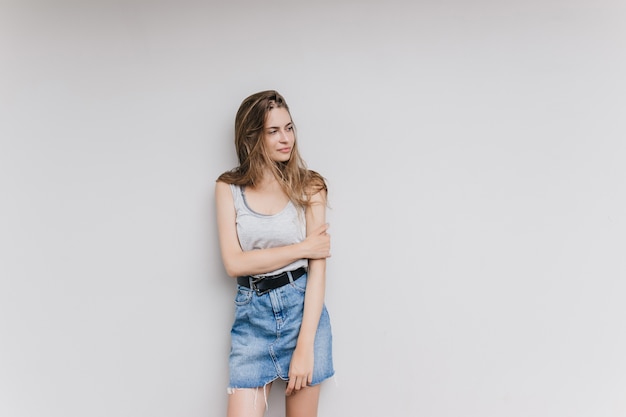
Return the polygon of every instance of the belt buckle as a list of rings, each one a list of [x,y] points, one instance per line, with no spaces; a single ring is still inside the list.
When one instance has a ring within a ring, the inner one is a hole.
[[[265,279],[265,277],[259,277],[261,278],[251,279],[250,281],[251,289],[259,296],[263,295],[272,290],[270,289],[261,290],[257,287],[256,283],[261,281]]]

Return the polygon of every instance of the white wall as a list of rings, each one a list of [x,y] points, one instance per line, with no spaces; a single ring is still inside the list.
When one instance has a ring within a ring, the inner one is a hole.
[[[320,416],[543,417],[614,417],[626,415],[626,306],[626,167],[626,5],[620,1],[313,1],[74,1],[1,1],[0,7],[0,416],[53,417],[224,416],[228,344],[234,286],[222,269],[214,224],[213,183],[218,174],[235,165],[232,137],[234,114],[244,96],[263,89],[278,88],[291,104],[306,162],[329,179],[333,256],[329,264],[328,305],[334,325],[337,379],[324,387]],[[282,415],[280,386],[272,392],[269,416]]]

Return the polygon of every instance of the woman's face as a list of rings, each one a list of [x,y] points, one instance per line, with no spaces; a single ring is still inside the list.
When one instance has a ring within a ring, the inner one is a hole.
[[[294,128],[289,112],[284,108],[273,108],[268,112],[264,127],[263,138],[266,150],[271,159],[276,162],[285,162],[289,160],[294,146],[295,139]]]

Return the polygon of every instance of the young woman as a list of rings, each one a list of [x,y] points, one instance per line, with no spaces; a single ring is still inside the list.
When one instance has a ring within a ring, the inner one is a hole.
[[[242,102],[235,119],[235,145],[240,166],[218,177],[215,190],[219,239],[223,262],[228,276],[237,277],[237,288],[235,318],[231,333],[230,372],[228,417],[262,417],[266,407],[257,403],[260,391],[265,399],[273,381],[279,378],[288,381],[286,391],[286,417],[312,417],[317,415],[320,383],[334,374],[332,359],[330,320],[324,304],[326,258],[330,256],[330,238],[325,218],[327,186],[323,177],[307,168],[298,151],[295,128],[285,99],[275,91],[263,91],[250,96]]]

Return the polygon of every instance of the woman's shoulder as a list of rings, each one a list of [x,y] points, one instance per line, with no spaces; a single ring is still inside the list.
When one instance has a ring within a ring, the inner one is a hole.
[[[219,179],[218,178],[215,182],[215,187],[218,188],[229,188],[235,184]]]
[[[225,181],[218,179],[215,184],[215,193],[218,198],[221,196],[228,195],[232,195],[233,193],[233,189],[236,189],[238,186],[235,185]]]
[[[321,191],[327,191],[327,183],[325,178],[321,174],[316,171],[308,169],[306,175],[307,178],[306,183],[307,194],[315,194]]]

